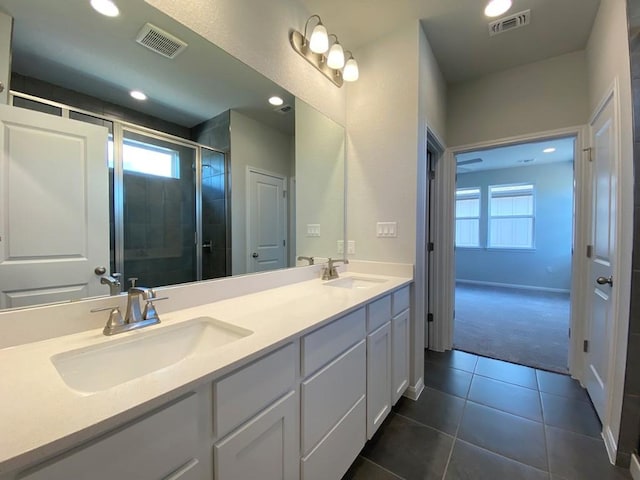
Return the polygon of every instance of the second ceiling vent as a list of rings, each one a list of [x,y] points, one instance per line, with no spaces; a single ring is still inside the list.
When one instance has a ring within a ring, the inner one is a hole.
[[[530,10],[526,10],[494,21],[489,24],[489,35],[492,36],[511,30],[525,26],[530,23]]]
[[[187,47],[187,43],[165,31],[147,22],[143,27],[138,34],[136,41],[140,44],[159,54],[172,59],[174,58]]]

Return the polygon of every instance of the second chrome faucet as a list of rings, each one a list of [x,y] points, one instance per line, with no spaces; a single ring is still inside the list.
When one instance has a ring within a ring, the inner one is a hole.
[[[328,258],[327,264],[322,270],[322,280],[330,280],[340,278],[335,264],[338,263],[348,264],[349,262],[347,258],[341,259],[336,259]]]

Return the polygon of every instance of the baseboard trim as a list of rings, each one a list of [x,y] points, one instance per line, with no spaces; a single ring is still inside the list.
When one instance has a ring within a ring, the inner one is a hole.
[[[630,470],[632,479],[635,480],[640,480],[640,462],[637,455],[634,452],[631,457]]]
[[[415,386],[409,386],[405,391],[403,395],[404,396],[412,400],[418,400],[425,387],[423,379],[422,377],[418,379]]]
[[[614,465],[616,464],[617,450],[617,443],[609,426],[607,426],[602,433],[602,435],[605,445],[610,462]]]
[[[456,283],[475,285],[482,286],[486,286],[506,288],[522,290],[527,290],[548,292],[557,293],[570,293],[570,289],[563,289],[544,287],[525,285],[500,283],[461,279],[456,279]]]

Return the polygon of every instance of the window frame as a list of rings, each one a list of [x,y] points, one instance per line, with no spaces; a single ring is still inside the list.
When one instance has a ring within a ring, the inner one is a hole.
[[[503,251],[507,250],[516,251],[536,251],[536,186],[534,182],[521,182],[519,183],[510,183],[504,184],[488,185],[487,189],[487,246],[487,250],[496,250]],[[492,221],[495,219],[531,219],[531,237],[529,246],[507,246],[493,245],[492,240]],[[501,215],[493,215],[492,208],[492,198],[521,196],[524,191],[523,187],[530,187],[532,201],[531,214]],[[512,192],[506,191],[496,195],[491,191],[495,188],[513,188]],[[516,187],[521,187],[520,191]]]
[[[482,209],[482,189],[481,185],[476,187],[457,187],[455,193],[455,207],[454,209],[455,225],[454,244],[456,249],[460,248],[465,249],[482,249],[481,229]],[[458,245],[457,240],[457,234],[458,230],[457,225],[458,220],[477,220],[477,236],[478,240],[477,245]],[[469,216],[459,217],[458,214],[457,201],[464,199],[478,199],[478,216]],[[472,191],[474,193],[459,199],[459,191]]]

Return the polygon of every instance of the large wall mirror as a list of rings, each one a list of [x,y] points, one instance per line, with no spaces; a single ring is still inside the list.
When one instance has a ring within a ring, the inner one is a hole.
[[[139,284],[154,287],[304,265],[297,257],[335,257],[344,238],[345,133],[342,127],[203,38],[141,0],[119,2],[120,16],[110,18],[96,13],[88,0],[0,0],[0,11],[14,18],[10,107],[0,110],[3,132],[2,172],[7,190],[1,199],[0,309],[69,300],[124,291],[129,277],[137,277]],[[130,97],[132,89],[146,93],[146,101]],[[109,285],[114,273],[121,274],[121,287]],[[279,106],[268,103],[273,95],[281,99]]]

